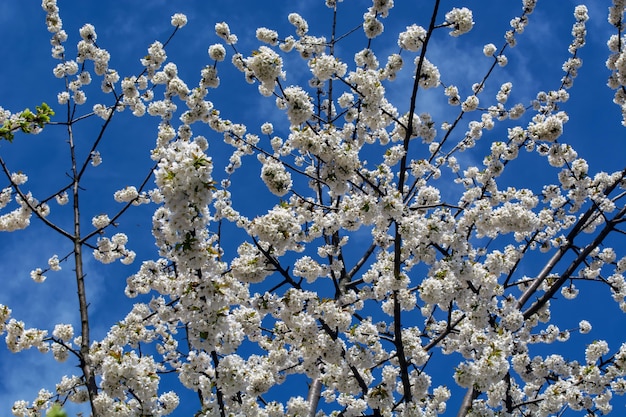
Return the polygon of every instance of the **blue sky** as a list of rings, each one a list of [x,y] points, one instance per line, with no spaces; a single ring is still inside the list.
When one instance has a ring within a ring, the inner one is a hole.
[[[168,58],[178,64],[181,78],[190,86],[197,84],[200,69],[211,62],[205,50],[219,39],[214,32],[214,23],[225,20],[239,37],[238,50],[246,55],[259,46],[253,31],[262,25],[279,31],[281,37],[294,33],[286,15],[295,10],[308,20],[311,35],[327,34],[330,24],[330,14],[321,1],[257,1],[209,2],[198,0],[105,2],[68,0],[60,2],[61,16],[70,38],[66,45],[69,57],[74,53],[80,27],[89,21],[97,28],[99,46],[111,52],[111,65],[123,77],[141,72],[139,60],[153,40],[165,40],[171,32],[170,17],[174,12],[186,13],[190,22],[176,36],[168,49]],[[571,115],[562,140],[573,145],[589,163],[591,172],[623,170],[625,137],[619,108],[612,103],[613,92],[606,86],[606,41],[612,32],[605,18],[609,2],[594,1],[590,6],[587,45],[581,52],[583,67],[570,92],[572,99],[562,107]],[[55,253],[64,256],[70,249],[68,242],[48,233],[37,223],[25,231],[0,235],[0,303],[10,305],[16,317],[35,327],[51,328],[55,322],[78,322],[70,264],[64,264],[62,272],[49,272],[45,284],[35,284],[28,275],[31,269],[46,266],[47,259]],[[14,112],[46,102],[65,116],[55,97],[65,86],[51,74],[56,61],[50,57],[49,36],[39,2],[1,2],[0,7],[0,37],[4,52],[0,83],[0,106]],[[486,87],[485,96],[493,97],[502,82],[513,81],[513,93],[509,102],[529,103],[537,91],[557,88],[562,75],[561,66],[567,56],[575,1],[540,1],[526,32],[518,38],[518,46],[508,51],[509,66],[498,68]],[[126,113],[119,115],[105,137],[101,151],[104,164],[89,171],[85,184],[84,211],[87,226],[92,215],[112,212],[117,206],[111,194],[129,184],[139,185],[152,165],[149,155],[155,140],[157,119],[137,119]],[[429,51],[429,59],[439,67],[444,83],[458,85],[463,97],[469,94],[472,83],[480,81],[491,62],[481,54],[484,43],[502,44],[509,20],[519,12],[521,1],[456,2],[444,0],[441,15],[454,6],[474,8],[475,27],[467,36],[450,38],[446,31],[439,31]],[[133,302],[122,298],[125,279],[139,268],[141,260],[157,258],[150,234],[150,206],[131,211],[118,228],[131,236],[130,245],[138,254],[136,263],[127,267],[119,264],[102,266],[92,259],[86,262],[95,338],[102,338],[111,324],[122,318]],[[0,142],[0,154],[13,171],[23,170],[30,178],[28,185],[34,193],[47,196],[67,181],[68,158],[63,129],[56,127],[36,136],[17,135],[14,143]],[[74,363],[54,364],[51,357],[32,352],[13,356],[0,346],[0,413],[6,413],[15,399],[32,399],[40,387],[52,390],[61,372],[72,372]],[[266,121],[272,121],[279,132],[285,135],[285,117],[274,108],[273,100],[262,97],[225,61],[220,68],[221,87],[208,95],[227,119],[248,124],[253,131]],[[581,298],[559,310],[566,327],[575,328],[579,320],[587,317],[595,327],[589,337],[574,336],[564,350],[575,344],[606,338],[615,349],[623,342],[626,320],[609,298],[608,288],[594,286],[586,298]],[[374,39],[372,46],[383,64],[387,54],[397,52],[394,36],[412,22],[426,26],[430,14],[424,3],[396,0],[397,5],[383,22],[391,38]],[[270,208],[276,200],[260,192],[259,174],[252,169],[237,173],[232,182],[242,184],[232,200],[242,212],[252,217],[261,207]],[[556,182],[556,171],[535,168],[531,157],[528,165],[507,179],[513,185],[538,189],[543,181]],[[417,112],[430,112],[438,124],[455,116],[457,110],[449,111],[440,89],[419,96]],[[360,0],[340,2],[339,32],[356,26],[370,3]],[[401,109],[408,107],[410,75],[406,70],[388,90],[388,99]],[[287,84],[305,83],[309,76],[301,60],[286,58]],[[340,45],[338,54],[351,64],[351,53],[365,46],[360,31]],[[100,121],[93,121],[77,131],[78,151],[87,151]],[[505,138],[507,124],[486,133],[477,150],[488,148],[490,142]],[[222,144],[210,142],[219,178],[227,150]],[[68,226],[69,210],[57,208],[52,217]],[[480,165],[481,155],[467,154],[468,160]],[[624,398],[617,398],[614,404],[624,406]],[[93,105],[88,92],[87,112]],[[580,348],[571,355],[582,355]]]

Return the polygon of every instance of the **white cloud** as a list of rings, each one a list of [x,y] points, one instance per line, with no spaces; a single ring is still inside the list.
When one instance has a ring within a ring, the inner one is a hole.
[[[73,262],[73,257],[61,264],[62,270],[57,272],[49,271],[45,273],[47,280],[39,285],[30,278],[30,271],[35,268],[46,268],[48,259],[55,253],[62,257],[72,248],[67,240],[51,233],[38,222],[33,221],[33,225],[25,230],[0,235],[3,250],[0,254],[0,265],[2,265],[0,303],[7,305],[12,309],[12,317],[25,323],[25,327],[45,329],[50,335],[56,323],[70,323],[75,327],[75,335],[80,335],[80,318],[78,308]],[[30,402],[36,397],[39,390],[44,389],[54,393],[56,385],[64,375],[80,374],[76,359],[72,354],[64,364],[56,362],[51,353],[42,354],[35,349],[12,354],[7,348],[2,337],[0,348],[0,414],[7,415],[14,401],[22,399]],[[93,259],[90,250],[86,248],[84,259],[89,308],[92,318],[91,334],[93,339],[103,337],[114,322],[123,318],[127,311],[121,311],[128,306],[124,303],[112,303],[102,298],[111,294],[106,291],[108,278],[124,284],[126,276],[117,274],[106,275],[103,271],[116,268],[109,265],[103,266]],[[80,407],[74,406],[67,409],[79,411]],[[97,321],[94,316],[100,316]]]
[[[4,250],[0,254],[0,264],[3,270],[1,280],[3,289],[0,293],[0,303],[7,305],[13,310],[12,317],[24,321],[27,328],[34,327],[52,330],[55,323],[77,323],[75,311],[75,293],[67,281],[71,276],[71,269],[67,264],[63,264],[64,270],[45,274],[48,278],[43,284],[36,284],[30,277],[30,270],[37,267],[46,268],[48,258],[62,247],[64,242],[59,238],[42,239],[40,232],[35,225],[32,229],[1,235]],[[77,372],[76,364],[72,356],[67,363],[60,364],[53,360],[52,353],[42,354],[35,349],[15,354],[9,352],[5,345],[0,347],[0,372],[3,376],[0,385],[0,399],[1,413],[7,415],[14,401],[22,399],[30,402],[37,396],[37,392],[43,388],[53,392],[62,375]]]

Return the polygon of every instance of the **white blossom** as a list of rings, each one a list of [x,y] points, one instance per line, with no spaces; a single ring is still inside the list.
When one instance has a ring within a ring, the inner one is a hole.
[[[172,26],[179,28],[181,28],[187,24],[187,16],[181,13],[175,13],[171,18],[171,22]]]
[[[406,31],[400,33],[398,40],[398,45],[403,49],[415,52],[419,51],[421,48],[425,38],[426,34],[426,30],[422,27],[414,24],[406,27]]]
[[[43,275],[43,270],[40,268],[36,268],[36,269],[30,272],[30,275],[33,280],[38,283],[42,283],[46,280],[46,276]]]
[[[497,49],[495,45],[491,43],[488,44],[487,44],[483,47],[483,51],[484,55],[488,57],[493,56]]]
[[[212,59],[216,61],[222,61],[225,59],[226,53],[225,48],[220,44],[214,44],[214,45],[209,46],[208,53],[211,58]]]
[[[455,8],[453,9],[445,15],[446,21],[453,29],[450,33],[451,36],[458,36],[465,33],[469,32],[472,28],[474,24],[471,10],[467,8],[463,7],[464,8]]]

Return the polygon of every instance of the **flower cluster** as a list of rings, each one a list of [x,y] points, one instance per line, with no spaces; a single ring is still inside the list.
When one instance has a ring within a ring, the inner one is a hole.
[[[160,158],[159,166],[155,174],[156,181],[164,202],[164,206],[157,210],[153,219],[155,232],[160,246],[167,247],[174,252],[195,252],[199,257],[195,262],[202,266],[208,254],[206,249],[211,246],[207,234],[198,228],[210,219],[207,206],[212,198],[211,188],[213,183],[211,175],[212,171],[212,160],[204,152],[197,141],[178,140],[161,149],[154,149],[153,158]]]
[[[49,208],[46,204],[40,203],[28,193],[25,200],[19,195],[15,195],[15,202],[20,206],[7,213],[0,215],[0,231],[13,231],[23,229],[29,226],[34,208],[38,213],[38,214],[44,217],[49,214]],[[3,198],[8,202],[10,198],[10,193],[2,192]]]
[[[286,207],[279,206],[274,208],[265,215],[258,217],[251,221],[249,227],[249,231],[252,235],[256,236],[271,249],[273,253],[280,255],[284,254],[287,250],[298,250],[300,246],[299,241],[302,237],[303,233],[301,226],[301,222],[295,214]]]
[[[281,109],[286,109],[288,118],[292,125],[297,126],[306,122],[313,115],[313,105],[310,96],[301,87],[295,86],[291,86],[284,89],[284,98],[277,98],[276,102],[278,107]]]
[[[415,24],[410,26],[406,27],[406,31],[400,33],[397,43],[400,48],[405,49],[409,51],[416,52],[420,50],[422,46],[426,36],[426,30],[422,27]]]
[[[220,22],[215,25],[215,31],[218,36],[223,39],[226,43],[231,45],[236,44],[238,39],[236,35],[231,34],[228,24],[224,22]]]
[[[255,51],[251,57],[245,59],[244,62],[246,66],[261,83],[260,88],[269,93],[263,95],[271,95],[274,89],[274,85],[278,77],[282,76],[282,60],[278,54],[271,49],[265,46],[260,46],[258,51]]]
[[[472,13],[468,8],[464,7],[462,8],[455,8],[446,14],[445,17],[447,24],[450,25],[453,29],[450,33],[451,36],[459,36],[468,32],[473,28],[474,24]]]
[[[94,258],[104,264],[112,263],[118,259],[121,259],[122,264],[131,264],[134,260],[136,255],[134,251],[127,249],[126,246],[128,239],[126,235],[122,233],[117,233],[110,238],[112,239],[106,238],[108,237],[98,238],[97,247],[93,252]]]
[[[323,54],[310,60],[308,64],[314,76],[321,81],[325,81],[334,76],[343,77],[346,73],[347,69],[347,65],[340,62],[336,57],[329,55]]]
[[[285,168],[281,162],[273,158],[269,158],[259,155],[259,158],[263,165],[261,172],[261,177],[271,192],[278,196],[282,196],[288,193],[292,186],[291,174]]]

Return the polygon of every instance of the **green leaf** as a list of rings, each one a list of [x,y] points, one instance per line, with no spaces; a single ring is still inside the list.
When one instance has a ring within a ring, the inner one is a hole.
[[[24,133],[32,133],[33,129],[35,125],[42,129],[46,124],[50,123],[50,118],[56,113],[44,101],[40,106],[36,106],[36,114],[27,108],[21,112],[14,115],[0,127],[0,139],[4,139],[10,142],[13,140],[15,131],[20,130]]]
[[[67,417],[67,413],[64,411],[59,403],[54,403],[52,407],[50,408],[46,414],[46,417]]]

